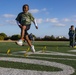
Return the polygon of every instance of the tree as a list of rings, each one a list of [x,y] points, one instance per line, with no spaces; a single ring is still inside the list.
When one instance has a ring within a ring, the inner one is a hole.
[[[18,35],[13,35],[11,36],[11,40],[19,40],[20,39],[20,35],[16,34]]]
[[[8,36],[4,33],[0,33],[0,35],[4,37],[4,38]]]
[[[4,40],[7,36],[5,33],[0,33],[0,40]]]
[[[44,36],[43,40],[47,41],[50,40],[50,36],[46,36],[48,35]]]
[[[0,35],[0,40],[4,40],[4,37]]]
[[[52,34],[50,38],[51,40],[55,40],[55,38]]]

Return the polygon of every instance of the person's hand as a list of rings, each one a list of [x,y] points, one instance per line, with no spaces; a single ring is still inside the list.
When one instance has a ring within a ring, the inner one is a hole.
[[[37,30],[38,28],[38,26],[34,26],[36,27]]]

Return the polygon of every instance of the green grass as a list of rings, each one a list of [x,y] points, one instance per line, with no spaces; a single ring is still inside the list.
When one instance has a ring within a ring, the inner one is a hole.
[[[29,59],[27,58],[31,59],[44,60],[55,62],[56,62],[64,64],[71,66],[75,69],[75,73],[71,75],[76,75],[76,60],[69,60],[55,59],[47,59],[42,57],[44,57],[51,58],[49,57],[54,58],[63,58],[76,59],[76,56],[65,56],[57,55],[53,55],[39,54],[32,54],[28,56],[30,57],[26,57],[24,55],[24,53],[22,53],[18,54],[20,53],[15,54],[19,56],[12,55],[8,55],[6,53],[9,48],[11,50],[11,54],[14,52],[22,51],[26,51],[27,50],[29,46],[19,46],[17,45],[13,42],[0,42],[0,57],[14,57],[21,58],[25,58],[26,61],[26,58]],[[74,48],[70,48],[69,46],[69,42],[62,41],[64,42],[58,41],[59,42],[53,41],[55,42],[51,41],[38,41],[33,43],[35,46],[36,51],[40,51],[41,50],[42,52],[43,47],[47,46],[46,47],[46,51],[50,51],[51,53],[51,51],[56,52],[67,53],[71,54],[75,54],[76,55],[76,52],[67,52],[70,50],[76,50]],[[33,64],[26,64],[28,63],[24,64],[26,63],[12,62],[4,61],[0,61],[0,67],[16,68],[23,69],[35,70],[42,71],[52,71],[50,72],[55,71],[60,71],[61,69],[54,67],[45,66]],[[5,53],[6,55],[4,55]],[[34,57],[31,57],[32,56]],[[42,58],[39,58],[40,57]]]
[[[55,71],[61,71],[63,70],[55,67],[51,67],[42,65],[30,64],[25,63],[27,64],[23,63],[15,62],[1,61],[0,61],[0,67],[12,68],[19,69],[24,69],[29,70],[27,69],[31,70],[44,71],[52,71],[50,72]],[[13,66],[12,67],[12,65],[13,65]]]

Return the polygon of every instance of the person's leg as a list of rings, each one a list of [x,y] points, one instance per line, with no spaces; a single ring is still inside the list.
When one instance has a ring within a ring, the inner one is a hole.
[[[34,46],[32,45],[31,41],[28,36],[27,30],[25,30],[25,39],[28,44],[33,52],[35,52]]]
[[[70,46],[72,46],[72,38],[70,38]]]
[[[69,38],[70,43],[69,44],[70,48],[71,46],[71,38]]]
[[[21,47],[23,44],[24,38],[26,27],[27,26],[22,26],[21,31],[21,39],[16,42],[16,44],[20,45]]]
[[[35,50],[34,45],[32,45],[30,40],[29,39],[28,34],[27,36],[26,34],[25,39],[33,52],[34,54],[35,52]]]
[[[26,26],[22,26],[21,33],[21,39],[24,40],[24,33],[25,35]]]
[[[74,38],[70,37],[70,47],[73,47],[73,39]]]
[[[30,47],[32,46],[30,45],[32,45],[30,40],[29,39],[28,34],[27,36],[26,34],[25,39]]]

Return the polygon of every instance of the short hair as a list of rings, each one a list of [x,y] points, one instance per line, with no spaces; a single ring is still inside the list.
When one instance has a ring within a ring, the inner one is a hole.
[[[28,6],[28,11],[29,9],[29,5],[28,4],[24,4],[22,8],[24,12],[24,10],[25,6]]]
[[[71,25],[71,28],[75,26],[73,25]]]

